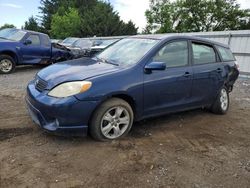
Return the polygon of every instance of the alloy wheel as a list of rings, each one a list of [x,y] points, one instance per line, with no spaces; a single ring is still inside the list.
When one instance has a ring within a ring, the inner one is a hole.
[[[221,106],[222,110],[226,111],[228,107],[228,95],[226,89],[223,88],[221,91],[220,102],[221,102]]]
[[[110,109],[104,114],[101,123],[101,131],[104,136],[109,139],[114,139],[119,137],[126,131],[129,126],[131,118],[128,111],[123,107],[122,106],[118,106]]]
[[[0,62],[0,70],[5,73],[7,73],[11,71],[12,70],[12,66],[13,66],[11,61],[8,59],[2,59]]]

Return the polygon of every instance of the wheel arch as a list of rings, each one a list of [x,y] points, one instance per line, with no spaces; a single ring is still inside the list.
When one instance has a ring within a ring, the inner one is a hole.
[[[18,61],[18,57],[16,53],[10,50],[4,50],[6,51],[2,51],[1,50],[0,55],[7,55],[13,58],[16,64],[18,64],[19,60]]]
[[[122,92],[117,92],[119,93],[114,93],[110,94],[105,97],[101,101],[93,111],[90,116],[88,123],[89,125],[91,121],[93,116],[96,111],[103,103],[112,98],[116,98],[121,99],[127,102],[131,107],[133,111],[134,115],[134,119],[136,119],[137,115],[137,112],[136,103],[132,96],[131,96],[126,93]]]

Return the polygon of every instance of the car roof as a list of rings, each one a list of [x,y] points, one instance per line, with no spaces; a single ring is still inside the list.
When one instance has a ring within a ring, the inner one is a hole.
[[[174,34],[170,33],[172,34],[158,34],[142,35],[136,35],[128,37],[129,38],[136,38],[151,39],[158,40],[175,39],[186,39],[195,40],[203,42],[217,45],[222,46],[228,48],[229,48],[229,46],[221,43],[210,40],[197,36],[190,35],[186,35],[179,33]]]
[[[9,28],[11,29],[20,31],[24,31],[32,34],[36,34],[48,36],[47,34],[34,31],[22,29],[13,28]]]

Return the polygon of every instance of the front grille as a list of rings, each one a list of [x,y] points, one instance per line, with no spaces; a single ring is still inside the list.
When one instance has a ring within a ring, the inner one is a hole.
[[[35,88],[39,91],[41,92],[45,90],[47,86],[47,82],[43,80],[38,77],[35,79]]]

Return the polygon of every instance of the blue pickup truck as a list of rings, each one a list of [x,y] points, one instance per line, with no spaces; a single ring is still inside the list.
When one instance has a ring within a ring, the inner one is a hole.
[[[10,73],[14,71],[16,66],[21,65],[47,64],[55,63],[61,61],[67,60],[72,58],[73,56],[69,49],[66,48],[57,44],[52,44],[48,35],[41,33],[30,31],[10,28],[6,29],[0,30],[0,73],[5,74]]]

